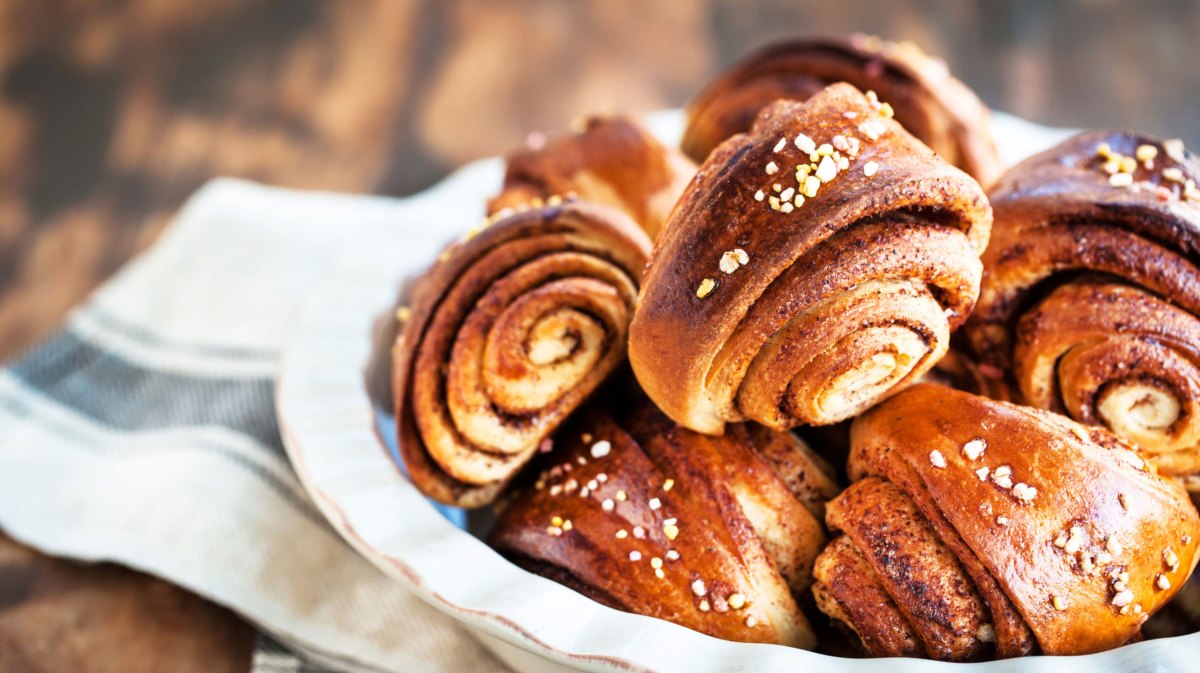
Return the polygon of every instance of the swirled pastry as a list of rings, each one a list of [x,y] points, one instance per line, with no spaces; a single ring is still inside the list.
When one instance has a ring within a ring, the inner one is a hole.
[[[642,229],[618,210],[593,204],[572,202],[528,210],[499,220],[446,251],[441,260],[416,282],[394,350],[393,386],[400,453],[412,480],[426,495],[443,502],[473,508],[491,502],[550,434],[624,360],[627,328],[650,243]]]
[[[1056,655],[1083,654],[1117,647],[1139,637],[1140,625],[1182,587],[1196,565],[1200,517],[1176,481],[1157,475],[1150,461],[1103,429],[1087,427],[1052,413],[923,383],[901,393],[857,418],[853,427],[849,474],[854,483],[826,506],[829,529],[841,532],[817,558],[814,594],[821,611],[854,631],[871,654],[963,661],[1041,653]]]
[[[804,424],[823,425],[850,418],[927,371],[945,352],[950,334],[972,310],[982,270],[978,257],[987,243],[992,215],[982,189],[967,175],[940,159],[890,118],[888,109],[847,84],[835,84],[803,103],[781,100],[764,110],[751,133],[734,136],[709,156],[682,197],[654,251],[630,331],[629,357],[639,381],[658,406],[678,423],[702,433],[720,433],[725,423],[751,419],[778,430]]]
[[[688,108],[688,123],[682,143],[685,154],[702,162],[716,146],[730,136],[749,130],[759,111],[776,99],[805,100],[832,83],[847,82],[862,90],[874,92],[894,108],[896,118],[906,129],[945,159],[987,185],[999,174],[1001,167],[990,133],[988,110],[969,88],[952,76],[943,60],[928,56],[910,42],[896,43],[861,34],[845,38],[805,38],[771,45],[745,58],[708,85]]]
[[[1008,374],[1022,402],[1067,414],[1085,423],[1103,425],[1155,455],[1160,468],[1177,476],[1200,473],[1200,269],[1197,264],[1200,241],[1200,163],[1178,143],[1136,134],[1101,131],[1081,134],[1013,168],[991,192],[996,217],[992,243],[984,256],[985,274],[978,306],[965,330],[975,354],[999,376]]]
[[[622,210],[643,227],[652,239],[657,236],[684,187],[695,171],[694,164],[674,149],[662,144],[640,125],[624,117],[594,115],[583,118],[575,133],[548,139],[541,138],[533,145],[508,156],[503,192],[488,203],[489,213],[498,213],[528,205],[535,205],[570,194],[582,200],[612,206]]]
[[[792,595],[812,585],[812,563],[826,539],[820,522],[825,501],[837,492],[827,466],[794,436],[751,425],[735,425],[722,437],[705,436],[680,428],[647,403],[619,419],[595,407],[557,434],[550,463],[530,488],[518,491],[501,516],[489,542],[514,561],[611,607],[665,619],[717,637],[748,642],[766,642],[813,648],[816,639]]]

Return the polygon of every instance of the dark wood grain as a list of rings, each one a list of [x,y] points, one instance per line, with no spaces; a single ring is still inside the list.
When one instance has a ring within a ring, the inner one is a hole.
[[[165,582],[109,564],[84,566],[47,558],[0,534],[0,669],[8,673],[53,673],[67,670],[82,673],[158,673],[166,670],[181,673],[233,673],[247,669],[254,633],[225,610]]]
[[[639,0],[513,2],[406,0],[275,0],[54,2],[9,0],[0,7],[0,356],[28,345],[137,250],[145,248],[188,194],[214,175],[233,175],[291,187],[404,194],[419,190],[464,161],[505,151],[534,129],[563,129],[579,113],[616,109],[636,113],[683,103],[715,71],[762,41],[800,33],[866,31],[913,40],[949,60],[955,72],[991,104],[1055,125],[1128,127],[1200,141],[1200,69],[1194,68],[1200,6],[1180,0],[998,3],[903,0],[887,3],[706,0],[692,3],[646,3]]]
[[[502,2],[485,0],[208,0],[6,0],[0,3],[0,357],[11,356],[49,331],[71,307],[154,238],[188,195],[213,176],[232,175],[290,187],[395,194],[415,193],[464,161],[505,151],[534,129],[560,130],[579,114],[613,109],[635,113],[681,104],[716,70],[767,39],[805,33],[865,31],[916,41],[950,62],[954,71],[990,104],[1048,123],[1073,126],[1121,126],[1200,143],[1200,69],[1195,68],[1200,5],[1183,0],[973,3],[944,0],[898,0],[889,3],[708,0],[687,3],[608,0]],[[175,657],[157,670],[221,669],[199,653],[206,647],[244,662],[250,629],[230,615],[160,582],[115,567],[83,567],[52,561],[0,538],[0,553],[15,570],[0,573],[0,670],[135,670],[155,652]],[[164,635],[153,629],[163,620],[184,625]],[[111,647],[115,642],[140,644],[133,649]]]

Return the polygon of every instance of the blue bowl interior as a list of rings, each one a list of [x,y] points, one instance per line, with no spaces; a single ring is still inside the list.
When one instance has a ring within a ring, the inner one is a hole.
[[[495,516],[491,508],[482,508],[478,510],[469,511],[462,508],[447,505],[425,498],[432,506],[454,525],[481,539],[485,538],[495,521]],[[377,406],[374,409],[377,430],[384,443],[393,462],[407,478],[407,472],[399,453],[396,426],[394,415]]]

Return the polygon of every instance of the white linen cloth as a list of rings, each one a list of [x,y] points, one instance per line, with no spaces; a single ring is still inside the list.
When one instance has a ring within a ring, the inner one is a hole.
[[[405,200],[290,191],[219,179],[196,194],[154,245],[75,310],[59,332],[0,372],[0,529],[45,553],[86,561],[112,561],[160,576],[236,611],[262,630],[254,662],[255,671],[497,671],[505,668],[460,626],[417,598],[351,550],[322,518],[297,480],[284,453],[274,415],[274,377],[293,311],[340,245],[366,224],[403,218]],[[449,239],[456,233],[432,226],[426,235]]]

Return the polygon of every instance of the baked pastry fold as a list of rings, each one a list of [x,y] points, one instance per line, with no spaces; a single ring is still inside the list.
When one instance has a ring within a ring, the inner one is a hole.
[[[972,310],[982,270],[978,257],[987,243],[992,211],[976,181],[943,161],[887,116],[887,109],[846,84],[836,84],[803,103],[780,101],[765,109],[751,133],[734,136],[709,156],[683,195],[653,253],[630,331],[630,361],[641,384],[662,410],[680,424],[702,433],[719,434],[725,423],[750,419],[779,430],[804,424],[830,424],[851,417],[928,370],[946,351],[949,335]]]
[[[1200,163],[1177,143],[1130,133],[1100,131],[1081,134],[1013,168],[991,192],[996,218],[991,245],[984,256],[985,274],[978,306],[964,330],[978,359],[1011,382],[1020,402],[1063,413],[1088,424],[1104,425],[1154,455],[1162,470],[1183,476],[1200,473],[1200,256],[1200,194],[1194,183],[1200,176]]]
[[[1001,173],[1001,166],[990,133],[989,111],[971,90],[951,75],[944,61],[927,55],[911,42],[896,43],[858,33],[848,38],[804,38],[770,45],[742,59],[707,86],[688,107],[688,122],[682,142],[683,152],[700,163],[725,139],[750,129],[759,111],[777,99],[804,101],[834,82],[846,82],[864,91],[873,91],[894,108],[896,118],[906,129],[945,159],[987,185]]]
[[[538,135],[532,145],[506,156],[506,170],[503,190],[487,204],[489,214],[506,212],[525,206],[536,206],[548,200],[573,195],[585,201],[607,205],[620,209],[641,225],[652,239],[657,236],[684,187],[695,172],[695,165],[676,150],[661,143],[638,123],[620,116],[592,115],[581,119],[573,133],[547,139]]]
[[[868,652],[878,656],[918,656],[957,661],[1012,657],[1040,652],[1057,656],[1109,650],[1139,637],[1140,625],[1182,587],[1196,565],[1200,518],[1179,483],[1159,475],[1142,455],[1101,428],[1090,428],[1053,413],[996,401],[939,386],[920,383],[860,416],[854,423],[848,472],[853,484],[826,506],[829,529],[842,532],[817,558],[814,591],[820,609],[857,633]]]
[[[708,437],[678,427],[647,403],[618,419],[605,410],[592,407],[559,431],[546,468],[530,487],[515,492],[490,537],[489,544],[519,564],[611,607],[665,619],[716,637],[739,641],[776,643],[811,649],[816,641],[792,594],[812,585],[812,563],[825,540],[821,520],[824,502],[838,491],[827,466],[796,437],[754,426],[736,425],[723,437]]]
[[[499,220],[448,249],[439,261],[412,286],[411,305],[401,310],[405,322],[394,347],[393,387],[400,453],[411,479],[424,494],[445,503],[473,508],[491,502],[563,420],[624,360],[628,324],[650,244],[644,232],[620,211],[592,204],[570,202],[524,211]]]

